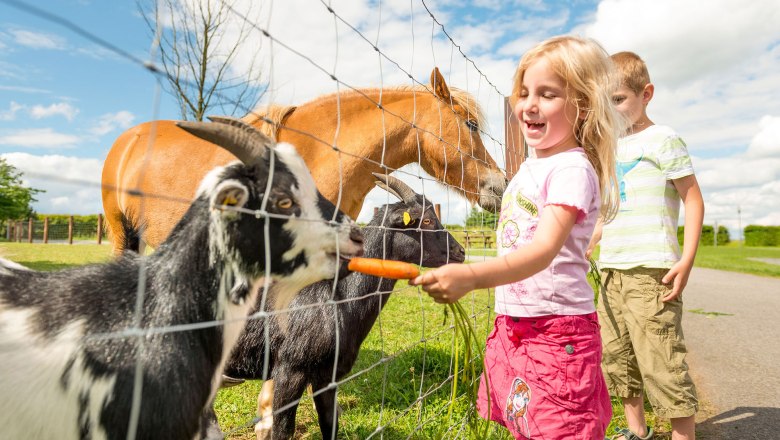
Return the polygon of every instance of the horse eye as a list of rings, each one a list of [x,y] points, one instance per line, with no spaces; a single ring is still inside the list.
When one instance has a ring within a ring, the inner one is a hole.
[[[276,203],[277,207],[281,209],[289,209],[293,206],[293,202],[292,199],[288,198],[283,198]]]
[[[478,130],[478,126],[476,121],[474,120],[466,120],[466,124],[470,131],[475,132]]]

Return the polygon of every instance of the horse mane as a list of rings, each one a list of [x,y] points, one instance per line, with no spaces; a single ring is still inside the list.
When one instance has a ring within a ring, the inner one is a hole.
[[[256,108],[240,119],[246,123],[254,126],[264,134],[275,141],[277,138],[277,132],[285,117],[295,110],[297,106],[270,105]],[[267,122],[271,119],[272,123]]]
[[[241,119],[245,122],[257,126],[258,121],[263,124],[258,127],[263,133],[276,139],[276,131],[284,118],[297,108],[294,106],[270,105],[256,108]],[[318,97],[302,105],[308,105],[323,101],[332,100],[339,98],[345,99],[351,97],[382,93],[403,92],[415,92],[433,94],[429,87],[418,85],[401,85],[382,88],[365,88],[336,92]],[[467,113],[475,118],[478,125],[482,130],[486,130],[487,119],[480,105],[471,93],[456,87],[448,87],[454,103],[460,105]],[[272,128],[262,117],[275,121]]]

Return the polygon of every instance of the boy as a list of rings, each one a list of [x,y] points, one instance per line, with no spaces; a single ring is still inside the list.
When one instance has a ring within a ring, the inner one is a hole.
[[[681,296],[694,262],[704,214],[703,200],[685,144],[670,127],[655,125],[645,112],[654,92],[645,63],[633,52],[621,52],[611,56],[621,79],[621,86],[613,96],[613,104],[626,117],[629,127],[625,136],[619,140],[616,159],[621,201],[620,210],[612,223],[597,226],[586,253],[589,257],[596,244],[601,240],[599,263],[604,283],[597,307],[604,347],[602,366],[610,394],[621,397],[628,427],[618,430],[618,439],[641,440],[653,438],[653,430],[646,425],[643,403],[643,388],[656,414],[671,420],[673,440],[695,439],[694,416],[698,408],[696,390],[688,372],[681,322],[683,309]],[[685,207],[684,248],[681,254],[676,236],[681,199]]]

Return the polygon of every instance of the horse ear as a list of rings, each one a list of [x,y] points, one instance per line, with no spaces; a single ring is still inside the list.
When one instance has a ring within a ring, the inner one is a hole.
[[[438,68],[439,67],[435,67],[431,75],[431,84],[433,88],[435,95],[441,98],[446,102],[451,102],[451,98],[450,91],[445,81]]]

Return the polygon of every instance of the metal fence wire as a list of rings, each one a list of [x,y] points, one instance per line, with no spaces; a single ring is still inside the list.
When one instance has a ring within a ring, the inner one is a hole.
[[[471,359],[459,359],[459,328],[450,315],[418,289],[400,283],[392,292],[374,291],[348,301],[385,298],[392,293],[394,302],[405,304],[406,309],[389,314],[381,313],[365,344],[372,347],[360,353],[361,363],[343,377],[337,380],[335,365],[322,367],[333,371],[333,379],[327,388],[339,390],[348,385],[359,391],[380,393],[382,398],[372,407],[362,407],[352,401],[339,401],[348,413],[362,412],[372,425],[358,434],[347,425],[358,419],[342,415],[339,429],[351,438],[424,439],[431,438],[481,438],[471,429],[476,412],[474,399],[467,398],[466,391],[475,383],[463,384],[456,394],[452,384],[480,359],[480,353],[471,353]],[[471,78],[466,74],[465,91],[485,92],[490,98],[487,104],[491,113],[499,114],[500,127],[478,126],[479,134],[491,148],[501,172],[508,176],[517,168],[519,161],[506,155],[508,147],[504,138],[517,138],[516,127],[505,128],[506,98],[454,39],[424,0],[410,2],[408,15],[412,34],[423,19],[430,32],[412,38],[410,67],[404,67],[382,43],[383,32],[399,32],[377,26],[375,36],[370,35],[330,2],[311,0],[311,8],[320,8],[323,15],[332,18],[335,39],[355,38],[363,42],[367,67],[377,59],[381,91],[388,76],[408,78],[408,85],[421,94],[434,94],[430,85],[417,80],[414,65],[415,52],[429,43],[433,64],[443,65],[445,70],[464,69],[475,74]],[[342,73],[347,68],[357,68],[349,63],[344,66],[337,50],[333,60],[323,63],[318,55],[319,47],[302,45],[275,35],[269,25],[244,16],[233,3],[222,0],[236,20],[243,21],[256,30],[265,45],[288,56],[296,57],[323,81],[334,86],[336,100],[345,91],[358,91],[358,87]],[[0,1],[31,15],[58,25],[125,60],[130,68],[141,69],[161,82],[165,81],[165,72],[155,60],[161,35],[154,36],[148,61],[138,57],[136,48],[126,51],[113,42],[112,35],[99,35],[65,18],[28,3],[14,0]],[[20,221],[8,226],[8,240],[42,242],[101,242],[109,238],[99,224],[47,224],[43,221]],[[445,188],[442,211],[446,214],[467,191],[462,185],[443,183],[422,172],[385,164],[384,151],[381,157],[360,157],[366,166],[379,165],[384,171],[421,186],[427,198],[436,186]],[[406,119],[384,107],[381,99],[373,103],[387,120],[403,119],[414,131],[419,146],[421,137],[439,138],[442,150],[455,149],[462,160],[470,159],[485,163],[485,157],[474,157],[473,148],[465,139],[446,143],[436,130],[425,130],[414,117]],[[239,408],[217,396],[216,407],[218,414],[229,412],[236,414],[225,433],[226,438],[246,438],[253,425],[268,420],[268,414],[255,414],[255,408]],[[492,289],[480,298],[473,294],[461,300],[466,318],[477,330],[483,343],[492,326]],[[143,348],[143,339],[163,333],[194,331],[211,326],[222,326],[227,322],[206,322],[188,325],[148,328],[134,327],[91,337],[109,339],[119,338],[135,341]],[[495,237],[484,231],[469,231],[461,227],[446,229],[470,246],[495,247]],[[139,420],[143,365],[138,355],[136,384],[130,415],[129,439],[135,438]],[[333,169],[332,178],[341,180],[343,160],[349,153],[341,151],[338,135],[331,139],[316,139],[340,154],[338,169]],[[287,308],[273,313],[259,312],[246,319],[266,320],[278,315],[294,313],[297,309]],[[402,341],[388,338],[401,327],[414,329],[414,336]],[[145,282],[138,281],[136,314],[140,324]],[[337,317],[339,303],[331,299],[309,306],[330,310]],[[270,78],[269,90],[284,90],[285,78]],[[152,114],[158,114],[160,86],[158,82]],[[230,102],[247,114],[254,110],[243,102]],[[54,173],[38,172],[37,177],[61,181]],[[301,399],[281,408],[274,408],[275,413],[297,406]],[[93,186],[98,198],[101,188],[88,183],[73,180],[75,184]],[[252,211],[245,214],[268,218],[267,212]],[[346,332],[337,332],[337,341],[352,337]],[[439,46],[449,47],[449,58],[443,57]],[[491,430],[490,438],[504,438],[504,434]],[[271,2],[274,8],[285,8],[285,2]],[[380,17],[384,1],[375,3]],[[443,111],[454,111],[450,101]],[[271,66],[278,61],[272,56],[268,61]],[[139,280],[148,275],[139,270]],[[267,283],[262,292],[263,298],[268,291]],[[302,136],[314,137],[311,133],[301,132]],[[413,398],[405,397],[410,388]],[[324,390],[312,390],[317,395]]]

